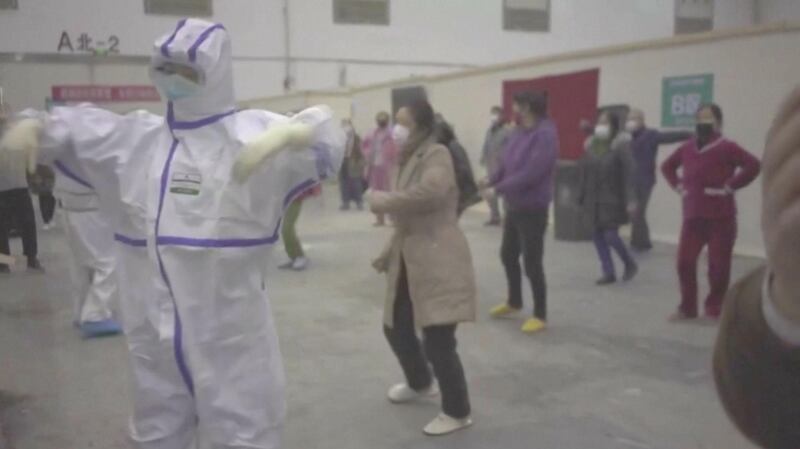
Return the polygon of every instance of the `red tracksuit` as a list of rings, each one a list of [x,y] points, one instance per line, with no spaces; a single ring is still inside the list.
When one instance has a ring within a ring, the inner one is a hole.
[[[708,316],[716,317],[720,314],[723,300],[729,285],[732,254],[737,234],[736,205],[733,192],[748,185],[759,175],[760,161],[735,143],[719,135],[715,135],[707,145],[698,150],[697,140],[693,138],[682,145],[662,164],[662,173],[672,187],[681,191],[683,195],[683,223],[678,254],[677,268],[680,281],[682,298],[679,311],[689,317],[698,316],[697,291],[697,260],[704,246],[708,245],[710,292],[705,304],[705,311]],[[677,175],[681,167],[681,176]]]

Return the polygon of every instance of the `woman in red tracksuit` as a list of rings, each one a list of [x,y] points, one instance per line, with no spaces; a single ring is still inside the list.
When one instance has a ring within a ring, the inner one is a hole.
[[[719,318],[723,300],[729,284],[732,255],[737,233],[735,191],[747,186],[759,175],[760,161],[735,143],[721,135],[723,116],[720,107],[714,104],[701,106],[697,114],[696,136],[682,145],[662,164],[662,172],[669,183],[683,198],[683,222],[678,253],[677,268],[681,286],[681,303],[672,320],[692,319],[698,317],[697,284],[697,260],[704,246],[708,245],[710,291],[705,304],[706,317]]]

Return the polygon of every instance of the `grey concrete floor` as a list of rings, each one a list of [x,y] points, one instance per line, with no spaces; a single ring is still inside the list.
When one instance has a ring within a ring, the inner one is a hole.
[[[427,438],[420,430],[439,411],[436,402],[394,407],[384,399],[386,388],[402,377],[381,333],[384,279],[373,273],[368,264],[390,231],[372,228],[369,213],[339,212],[330,188],[325,199],[309,203],[301,219],[301,233],[313,265],[306,273],[273,272],[269,283],[281,339],[289,384],[289,407],[285,447],[292,449],[414,449],[433,448],[484,449],[752,449],[728,422],[718,402],[710,374],[710,357],[716,330],[714,324],[669,324],[665,318],[675,309],[678,296],[673,246],[661,245],[640,259],[642,272],[631,284],[600,288],[593,285],[600,269],[591,244],[547,241],[546,262],[550,293],[550,329],[542,335],[526,336],[519,332],[521,320],[490,321],[485,312],[504,297],[505,279],[497,256],[501,230],[481,226],[486,215],[480,210],[468,212],[462,222],[473,250],[480,294],[480,321],[459,328],[460,348],[473,400],[475,427],[447,437]],[[126,423],[130,400],[124,339],[82,341],[70,322],[64,235],[58,230],[41,234],[41,258],[48,271],[43,276],[19,272],[0,277],[0,426],[8,436],[7,449],[127,448]],[[738,277],[761,262],[751,259],[736,259],[733,273]],[[276,248],[273,266],[283,261],[282,249]]]

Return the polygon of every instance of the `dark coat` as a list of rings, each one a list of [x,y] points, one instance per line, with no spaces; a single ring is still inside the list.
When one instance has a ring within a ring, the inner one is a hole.
[[[627,133],[620,133],[612,142],[608,151],[603,154],[597,154],[592,151],[592,137],[586,141],[586,152],[580,164],[581,172],[578,200],[584,211],[586,219],[596,228],[616,228],[629,222],[628,206],[636,202],[634,178],[634,164],[630,149],[631,138]]]

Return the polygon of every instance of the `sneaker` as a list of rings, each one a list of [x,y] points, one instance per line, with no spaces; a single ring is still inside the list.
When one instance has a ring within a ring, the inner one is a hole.
[[[603,276],[603,277],[599,279],[596,281],[596,285],[602,286],[616,283],[616,277],[614,276]]]
[[[638,273],[638,267],[635,263],[630,266],[626,267],[623,277],[623,281],[627,282],[632,280]]]
[[[471,426],[473,422],[471,417],[467,417],[459,419],[451,417],[441,412],[437,417],[426,426],[423,431],[426,435],[433,436],[439,436],[446,435]]]
[[[546,322],[543,321],[537,318],[530,318],[525,322],[521,328],[522,332],[530,334],[537,333],[546,329]]]
[[[404,383],[392,386],[388,391],[387,396],[390,402],[397,404],[407,403],[418,399],[431,398],[435,397],[439,395],[439,389],[435,382],[431,386],[424,390],[420,391],[416,391]]]
[[[518,313],[521,309],[514,308],[506,303],[496,306],[490,310],[491,317],[496,318],[503,318],[512,317]]]
[[[43,267],[37,258],[33,257],[34,258],[28,258],[27,267],[29,271],[33,271],[37,272],[44,273],[45,271]]]
[[[295,271],[303,271],[307,268],[309,264],[309,260],[305,257],[300,257],[296,259],[295,259],[292,264],[291,269]]]
[[[291,260],[287,262],[278,266],[279,269],[284,270],[288,270],[293,268],[294,260]]]

